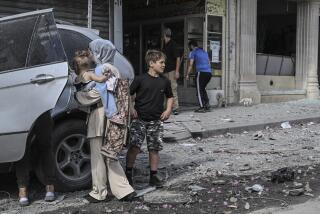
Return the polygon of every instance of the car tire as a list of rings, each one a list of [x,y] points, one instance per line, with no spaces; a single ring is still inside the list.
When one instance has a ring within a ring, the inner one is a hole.
[[[60,192],[66,192],[84,189],[89,187],[91,182],[90,148],[89,143],[86,137],[86,126],[85,121],[78,119],[72,119],[58,124],[54,129],[52,138],[53,158],[52,162],[55,168],[55,181],[54,185],[56,190]],[[43,167],[45,167],[41,161],[37,167],[36,172],[38,179],[43,183],[45,177]]]

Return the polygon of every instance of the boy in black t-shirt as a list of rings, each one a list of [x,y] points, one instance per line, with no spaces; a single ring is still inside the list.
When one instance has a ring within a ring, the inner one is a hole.
[[[173,104],[173,96],[171,86],[169,81],[166,77],[162,76],[165,66],[165,54],[156,50],[149,50],[146,54],[145,59],[149,68],[148,72],[137,77],[136,77],[130,87],[130,94],[135,96],[135,106],[130,110],[134,119],[132,122],[130,130],[130,140],[129,149],[127,153],[126,166],[126,174],[129,182],[132,186],[132,171],[137,154],[140,153],[140,148],[146,136],[147,145],[149,153],[150,171],[150,177],[149,184],[159,188],[163,186],[163,183],[157,174],[159,158],[159,153],[162,149],[163,133],[163,121],[168,119],[171,113]],[[165,112],[163,106],[165,95],[167,99]]]

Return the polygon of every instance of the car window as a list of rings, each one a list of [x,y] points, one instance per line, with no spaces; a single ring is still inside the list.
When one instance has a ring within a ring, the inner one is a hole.
[[[0,71],[10,70],[25,67],[25,65],[28,49],[29,44],[31,40],[33,30],[37,17],[33,16],[34,17],[24,17],[19,19],[11,20],[7,20],[0,23]]]
[[[56,62],[62,61],[66,60],[65,54],[60,40],[58,36],[58,32],[52,14],[44,14],[40,15],[39,14],[36,24],[35,24],[33,37],[29,47],[29,51],[27,61],[27,67]]]
[[[62,43],[67,56],[68,60],[70,66],[73,67],[73,59],[76,51],[87,49],[88,49],[91,39],[77,32],[69,30],[63,29],[59,29],[59,32]]]
[[[0,72],[5,71],[24,68],[34,66],[62,61],[66,60],[65,54],[60,40],[58,35],[57,30],[52,13],[47,13],[45,14],[37,14],[33,15],[0,22]]]

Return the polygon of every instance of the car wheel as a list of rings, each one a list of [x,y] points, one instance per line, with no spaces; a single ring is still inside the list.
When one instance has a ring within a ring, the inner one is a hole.
[[[86,126],[85,121],[81,120],[70,120],[65,122],[58,124],[55,128],[53,132],[53,139],[52,137],[54,159],[55,175],[55,189],[62,192],[73,191],[88,188],[90,184],[91,180],[90,152],[89,142],[86,137]],[[40,169],[36,172],[41,181],[44,176],[40,174],[44,171]]]

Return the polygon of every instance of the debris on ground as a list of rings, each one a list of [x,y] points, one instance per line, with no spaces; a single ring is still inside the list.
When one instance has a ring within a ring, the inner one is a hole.
[[[143,204],[141,204],[135,207],[136,210],[144,210],[148,211],[151,209],[149,207]]]
[[[276,140],[276,139],[273,135],[269,135],[269,138],[267,139],[272,140]]]
[[[141,190],[136,190],[137,195],[134,197],[140,197],[152,191],[156,190],[156,187],[154,187],[150,186],[146,188]]]
[[[245,187],[245,190],[250,193],[257,192],[259,194],[261,194],[264,189],[263,186],[260,185],[260,184],[256,184],[250,187]]]
[[[250,208],[250,204],[247,202],[246,201],[244,209],[245,208],[247,210],[251,209]]]
[[[311,191],[312,193],[312,189],[310,187],[309,182],[307,182],[304,188],[305,191],[310,193]]]
[[[271,173],[271,182],[276,183],[282,183],[286,181],[292,181],[294,180],[294,176],[295,174],[293,170],[287,167],[283,167],[285,168],[278,169],[277,171]]]
[[[225,185],[226,183],[226,181],[224,180],[216,180],[212,181],[212,184],[215,185]]]
[[[295,189],[289,190],[289,195],[294,196],[299,196],[303,194],[304,193],[304,189],[302,188],[297,188],[299,189]]]
[[[188,188],[194,192],[200,191],[205,189],[207,188],[200,187],[202,186],[194,185],[190,185]]]
[[[262,131],[260,131],[256,132],[253,136],[254,138],[252,139],[257,140],[263,138],[264,135],[263,135]]]
[[[188,147],[192,147],[196,145],[197,144],[189,143],[184,143],[180,144],[181,146]]]
[[[282,124],[281,122],[281,127],[284,129],[288,129],[292,128],[289,122],[283,122]]]
[[[237,198],[233,197],[232,197],[229,199],[231,203],[235,203],[239,200]]]

